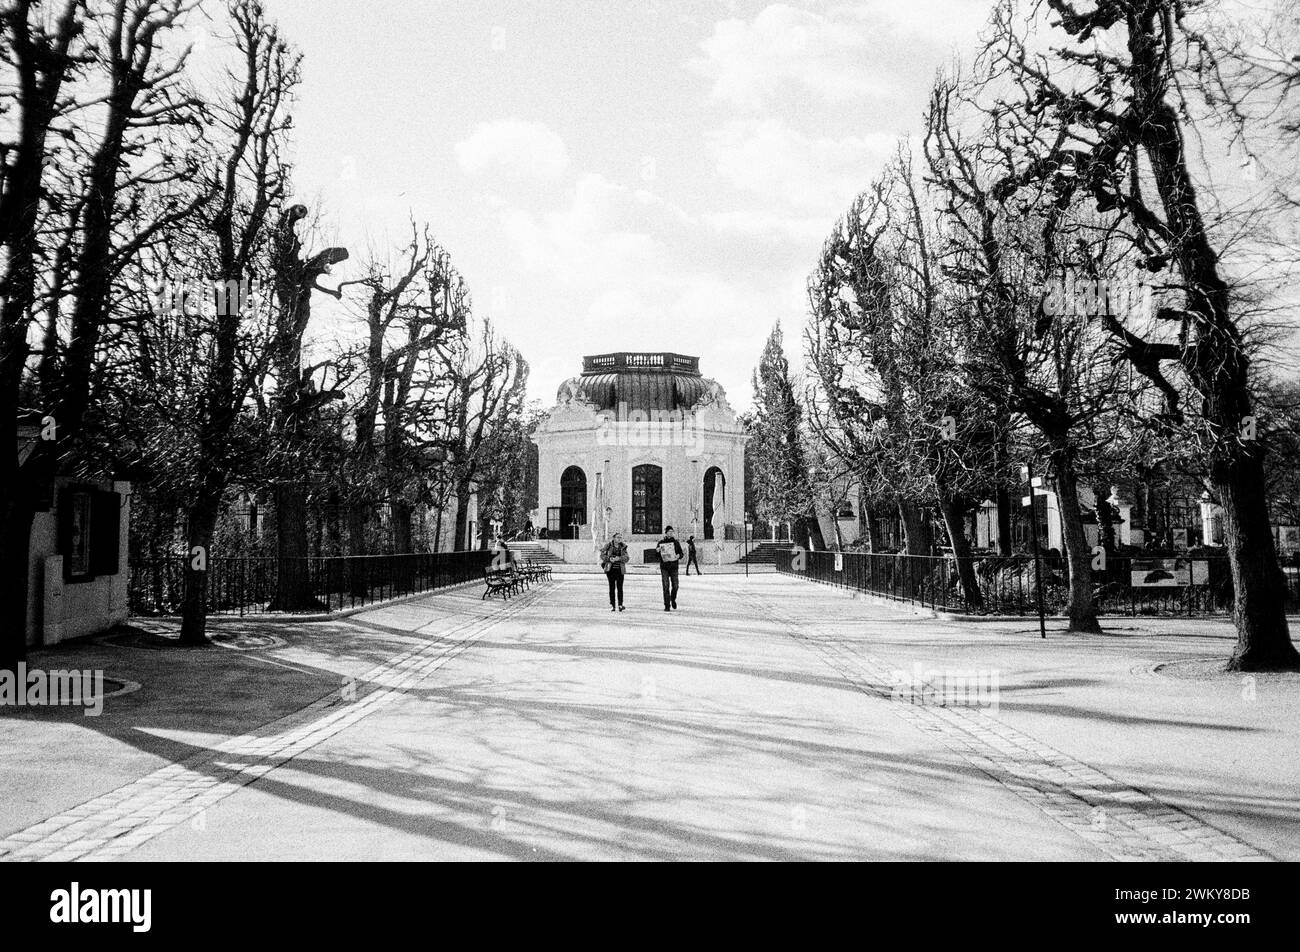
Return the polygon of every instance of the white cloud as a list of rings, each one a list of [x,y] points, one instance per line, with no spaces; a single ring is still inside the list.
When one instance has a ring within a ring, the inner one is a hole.
[[[691,62],[694,69],[713,80],[712,96],[745,108],[759,108],[776,92],[793,84],[832,100],[848,100],[882,91],[866,60],[867,38],[857,30],[851,29],[824,15],[779,4],[765,8],[752,22],[732,18],[716,24],[712,35],[701,44],[704,56]]]
[[[833,221],[823,216],[793,216],[787,213],[757,211],[750,209],[717,211],[702,216],[702,220],[719,234],[732,234],[775,245],[785,246],[791,241],[814,249],[829,233]]]
[[[506,235],[529,270],[546,274],[570,286],[590,288],[612,275],[653,267],[660,253],[659,243],[651,234],[655,206],[638,197],[634,191],[612,182],[598,174],[585,174],[575,184],[571,202],[567,208],[539,217],[513,205],[502,205],[501,216]]]
[[[978,35],[987,24],[995,4],[993,0],[866,0],[855,4],[834,7],[828,12],[831,17],[844,16],[857,17],[870,23],[872,27],[905,39],[922,39],[941,45],[956,42],[973,49]]]
[[[471,175],[500,174],[519,179],[546,179],[559,177],[568,168],[568,154],[563,140],[544,124],[512,119],[479,124],[471,136],[454,147],[461,170]]]
[[[731,120],[710,136],[708,145],[719,175],[736,189],[765,197],[771,205],[814,212],[838,212],[867,185],[895,149],[899,137],[887,131],[839,137],[806,135],[775,119]]]
[[[881,61],[891,59],[902,41],[915,46],[917,41],[941,47],[960,41],[968,47],[992,10],[991,0],[871,0],[855,4],[830,6],[824,13],[777,3],[767,7],[751,20],[732,18],[716,23],[711,35],[700,44],[703,55],[689,62],[692,69],[713,80],[712,97],[746,109],[758,110],[783,93],[805,98],[810,94],[826,101],[839,103],[889,95],[894,86]]]
[[[513,340],[527,350],[568,346],[571,358],[538,368],[544,374],[574,374],[577,354],[619,349],[671,349],[709,357],[703,372],[720,381],[741,405],[749,399],[745,381],[768,328],[779,318],[797,317],[803,306],[787,274],[758,268],[722,270],[718,264],[735,242],[721,240],[705,219],[692,219],[679,208],[644,189],[630,188],[593,173],[577,178],[564,205],[540,216],[500,198],[495,202],[504,233],[527,286],[537,289],[508,308]]]

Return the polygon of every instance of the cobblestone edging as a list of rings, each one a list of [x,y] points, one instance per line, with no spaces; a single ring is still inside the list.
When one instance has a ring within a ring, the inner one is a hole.
[[[392,702],[497,625],[526,609],[536,598],[536,591],[513,598],[502,610],[471,617],[424,645],[393,657],[351,681],[355,686],[355,699],[348,700],[347,691],[335,691],[300,710],[183,761],[160,768],[139,779],[1,839],[0,860],[31,861],[114,860],[170,829],[195,817],[209,807]]]
[[[1008,789],[1116,861],[1266,861],[1274,858],[1228,833],[1041,742],[983,710],[972,708],[916,705],[893,695],[893,669],[863,649],[862,645],[804,623],[772,603],[745,593],[746,601],[787,628],[788,632],[858,689],[887,702],[889,711],[930,735]]]

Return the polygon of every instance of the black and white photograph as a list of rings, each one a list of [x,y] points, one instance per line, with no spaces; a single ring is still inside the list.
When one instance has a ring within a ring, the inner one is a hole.
[[[852,863],[853,883],[880,882],[882,907],[965,876],[934,864],[996,863],[963,899],[998,923],[1029,910],[1061,929],[1244,940],[1287,909],[1275,869],[1300,854],[1300,358],[1300,0],[0,0],[0,435],[15,451],[0,470],[0,874],[0,908],[57,935],[166,935],[202,890],[318,890],[342,876],[384,889],[359,863]],[[1016,893],[1056,883],[1040,904]]]

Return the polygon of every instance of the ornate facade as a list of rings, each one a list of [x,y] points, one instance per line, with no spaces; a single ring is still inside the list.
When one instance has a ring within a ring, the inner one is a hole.
[[[539,509],[533,520],[569,561],[594,561],[599,546],[615,531],[623,532],[636,563],[671,524],[682,539],[693,533],[702,544],[701,560],[734,562],[744,525],[744,434],[720,384],[700,374],[698,358],[671,353],[610,353],[584,357],[582,374],[564,381],[557,392],[557,403],[533,437],[539,452]]]

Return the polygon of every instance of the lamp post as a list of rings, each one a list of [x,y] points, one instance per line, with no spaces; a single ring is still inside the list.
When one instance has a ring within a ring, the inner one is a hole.
[[[1036,492],[1043,486],[1042,476],[1033,476],[1032,463],[1021,467],[1021,477],[1028,484],[1029,495],[1022,497],[1022,505],[1029,508],[1031,544],[1034,561],[1034,571],[1037,607],[1040,627],[1040,637],[1045,639],[1045,615],[1042,588],[1035,504],[1035,497],[1044,494]]]

